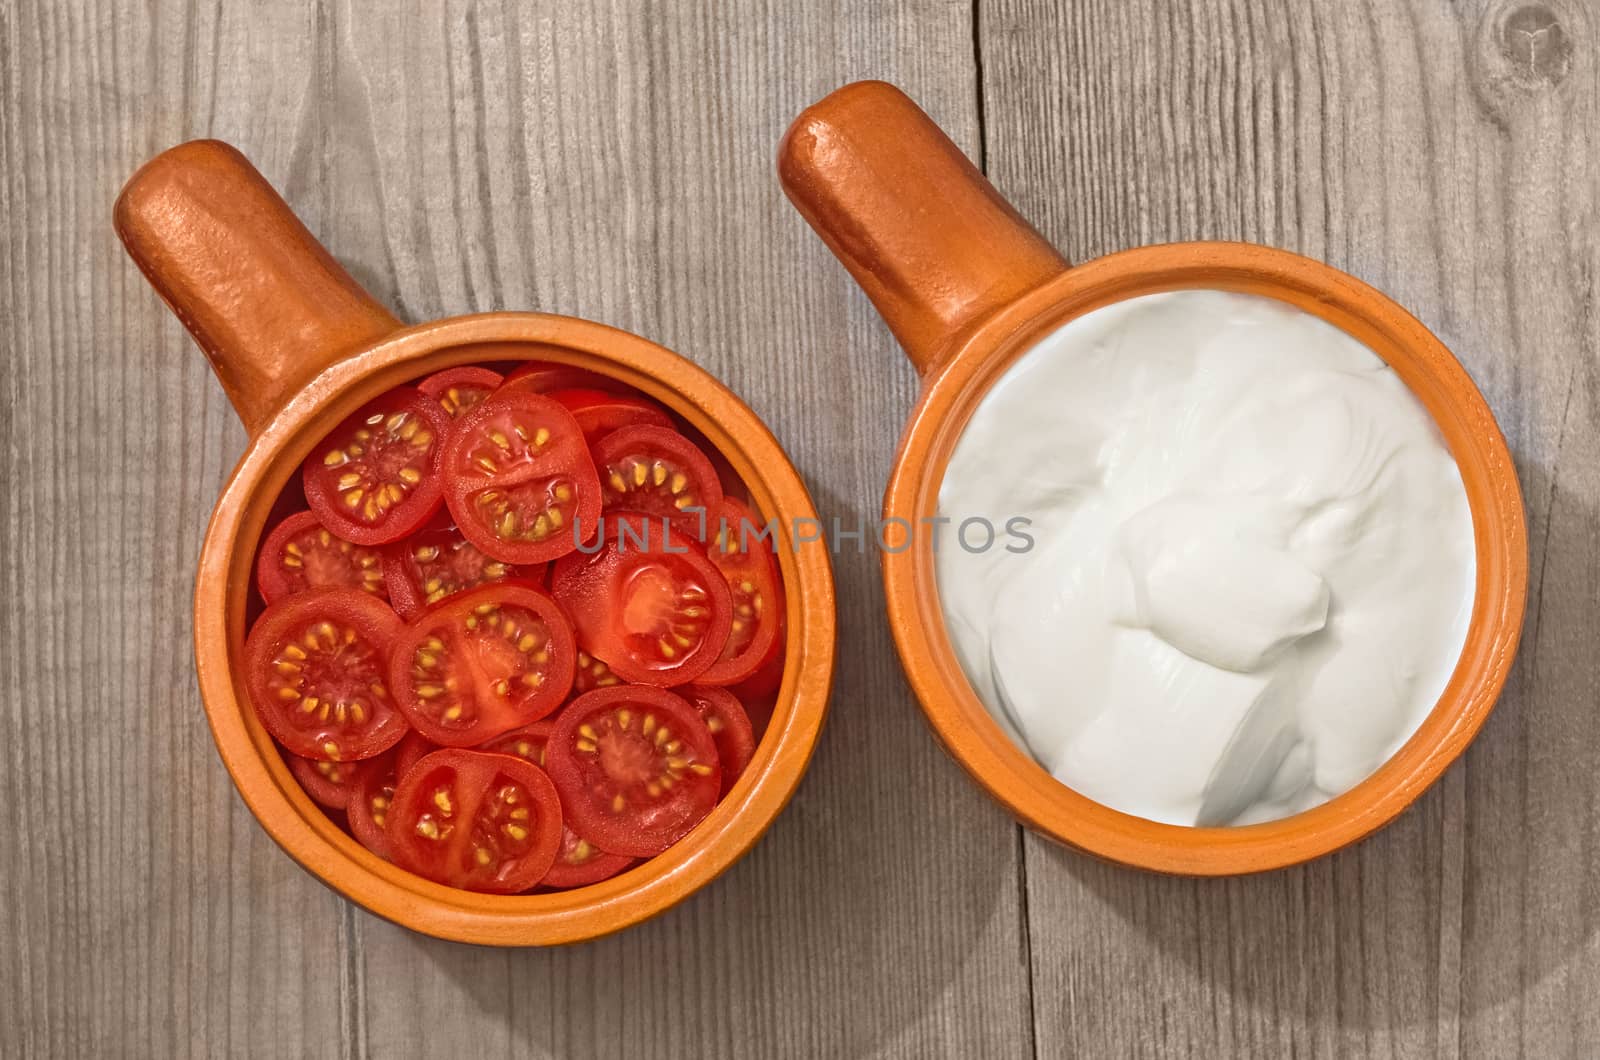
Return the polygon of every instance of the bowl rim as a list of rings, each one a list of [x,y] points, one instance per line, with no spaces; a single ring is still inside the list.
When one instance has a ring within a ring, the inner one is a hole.
[[[1164,873],[1204,876],[1235,875],[1288,867],[1323,855],[1367,836],[1396,817],[1458,757],[1481,727],[1505,684],[1520,638],[1528,575],[1526,526],[1515,464],[1491,411],[1467,372],[1437,337],[1389,297],[1338,269],[1291,252],[1244,243],[1199,242],[1154,245],[1118,252],[1074,267],[1011,303],[954,341],[932,374],[908,423],[885,495],[884,516],[915,527],[936,511],[937,491],[956,441],[983,393],[1033,342],[1075,316],[1138,295],[1195,287],[1269,296],[1312,313],[1359,339],[1389,363],[1434,419],[1461,471],[1472,519],[1478,570],[1467,638],[1447,686],[1414,734],[1372,776],[1326,803],[1281,820],[1236,827],[1190,827],[1159,823],[1111,809],[1060,783],[1009,738],[971,690],[950,644],[940,608],[929,535],[915,535],[909,548],[881,554],[887,612],[904,670],[939,741],[985,790],[1030,828],[1058,842],[1113,862]]]
[[[730,390],[698,365],[640,336],[580,318],[528,312],[497,312],[448,318],[402,329],[335,362],[304,387],[254,437],[215,504],[201,551],[194,595],[194,646],[202,701],[218,752],[252,815],[293,860],[334,890],[380,916],[427,935],[470,943],[509,946],[561,944],[602,937],[662,912],[722,874],[758,840],[792,797],[811,758],[827,712],[834,663],[836,618],[831,567],[824,543],[792,540],[795,521],[818,517],[801,477],[764,423]],[[610,879],[569,891],[523,896],[486,895],[435,884],[387,863],[358,844],[299,788],[248,701],[240,665],[254,556],[274,503],[318,438],[334,424],[385,390],[455,364],[541,358],[599,371],[628,383],[682,415],[721,451],[746,484],[758,509],[780,524],[774,540],[786,588],[787,663],[770,726],[746,772],[706,820],[666,852]],[[501,344],[538,345],[538,350],[495,351]]]

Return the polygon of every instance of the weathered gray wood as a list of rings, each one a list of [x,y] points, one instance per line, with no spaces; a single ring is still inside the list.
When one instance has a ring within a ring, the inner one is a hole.
[[[204,365],[124,261],[109,225],[108,204],[131,165],[160,147],[213,127],[252,126],[252,151],[271,168],[287,160],[294,130],[271,118],[303,93],[311,68],[290,42],[307,31],[307,20],[274,7],[219,21],[211,8],[42,2],[0,5],[0,211],[6,235],[0,258],[0,312],[5,364],[0,413],[5,439],[0,604],[10,677],[1,705],[0,795],[11,809],[0,835],[0,954],[0,1053],[10,1057],[203,1054],[254,1038],[306,1056],[341,1038],[339,903],[282,856],[233,795],[199,711],[191,658],[188,612],[192,570],[209,506],[243,442],[243,433]],[[252,72],[238,65],[219,83],[228,56],[259,48],[253,89],[240,91]]]
[[[707,366],[747,397],[789,447],[825,512],[851,525],[875,512],[901,417],[912,401],[913,377],[867,305],[780,196],[771,167],[778,137],[794,112],[844,79],[882,71],[910,83],[971,144],[976,136],[969,12],[964,6],[916,4],[881,10],[657,4],[641,9],[551,7],[530,17],[522,4],[482,4],[462,20],[417,3],[403,35],[355,34],[337,26],[330,81],[367,85],[371,127],[341,129],[334,138],[375,140],[387,244],[395,250],[395,300],[416,318],[471,308],[527,306],[594,317],[649,335]],[[832,718],[815,764],[795,802],[752,857],[675,913],[606,942],[558,953],[484,954],[431,943],[362,917],[367,1035],[377,1056],[403,1043],[566,1054],[908,1055],[993,1045],[1002,1056],[1026,1049],[1026,985],[1020,951],[1014,832],[933,747],[902,684],[882,620],[874,556],[840,556],[841,657]],[[415,236],[417,202],[442,204]],[[455,111],[452,133],[419,126]],[[372,4],[351,13],[357,27],[388,5]],[[396,967],[408,988],[387,988]]]
[[[0,799],[15,810],[0,836],[0,1056],[785,1055],[1019,1055],[1126,1055],[1592,1056],[1600,1039],[1600,769],[1593,611],[1600,598],[1600,381],[1595,372],[1596,10],[1578,2],[1159,0],[637,5],[339,0],[295,4],[6,0],[0,4],[1,437],[0,640],[11,646],[11,687],[0,699]],[[214,754],[194,688],[187,619],[192,566],[209,507],[245,439],[204,364],[119,251],[107,225],[110,198],[138,161],[182,138],[215,134],[240,144],[365,283],[409,319],[504,306],[580,313],[645,333],[700,361],[743,393],[789,447],[825,511],[850,524],[873,513],[914,382],[868,305],[781,199],[770,169],[777,136],[802,105],[857,75],[900,81],[975,155],[982,148],[995,181],[1074,258],[1172,238],[1249,238],[1305,251],[1381,285],[1448,338],[1491,399],[1518,457],[1532,522],[1533,589],[1524,652],[1505,701],[1467,758],[1395,826],[1352,852],[1263,879],[1205,883],[1137,876],[1027,841],[937,753],[906,693],[884,627],[874,558],[840,556],[841,658],[834,714],[810,777],[768,838],[724,879],[658,921],[596,944],[548,952],[495,952],[423,940],[342,903],[287,861],[242,808]]]
[[[1600,580],[1595,530],[1600,497],[1600,397],[1596,380],[1595,229],[1596,10],[1576,3],[1279,3],[1268,0],[1082,0],[981,0],[980,33],[989,173],[1064,250],[1079,260],[1141,243],[1200,238],[1259,240],[1320,257],[1384,288],[1448,340],[1484,390],[1517,456],[1530,517],[1533,585],[1523,650],[1507,696],[1466,759],[1394,826],[1358,848],[1302,869],[1234,882],[1198,882],[1131,875],[1028,840],[1025,870],[1040,1055],[1160,1055],[1593,1056],[1600,1042],[1600,861],[1599,681],[1592,633]]]
[[[853,76],[886,75],[906,84],[970,148],[978,138],[970,6],[921,0],[881,5],[322,2],[295,4],[6,0],[0,7],[0,326],[6,357],[0,416],[5,443],[0,600],[13,684],[0,701],[0,795],[16,810],[0,837],[0,1055],[659,1056],[1024,1055],[1030,1038],[1015,829],[936,749],[904,687],[883,621],[875,557],[840,557],[841,652],[833,715],[814,766],[795,802],[749,859],[680,909],[609,941],[552,952],[499,952],[432,942],[377,920],[333,897],[280,853],[243,809],[213,751],[193,683],[188,614],[193,565],[209,507],[245,439],[203,362],[121,253],[108,226],[118,185],[149,154],[185,138],[212,134],[238,143],[372,290],[410,319],[507,306],[582,314],[650,335],[719,373],[764,415],[810,481],[821,509],[850,526],[874,513],[914,378],[866,303],[780,196],[770,161],[785,124],[806,103]]]

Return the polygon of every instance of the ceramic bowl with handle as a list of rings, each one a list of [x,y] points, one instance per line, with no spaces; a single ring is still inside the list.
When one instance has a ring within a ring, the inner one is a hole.
[[[1506,680],[1520,636],[1527,585],[1526,529],[1514,463],[1490,410],[1462,366],[1423,325],[1379,291],[1329,266],[1285,251],[1245,243],[1201,242],[1142,247],[1072,266],[1017,214],[924,112],[895,87],[879,82],[859,82],[840,89],[800,114],[779,149],[778,174],[792,202],[868,294],[924,379],[921,396],[903,435],[884,501],[885,525],[917,527],[936,514],[939,488],[956,442],[986,391],[1037,341],[1073,318],[1129,297],[1188,288],[1216,289],[1272,297],[1318,316],[1363,342],[1392,367],[1434,419],[1461,473],[1471,512],[1477,566],[1475,594],[1465,645],[1446,688],[1415,734],[1368,779],[1324,804],[1285,819],[1240,827],[1185,827],[1158,823],[1109,809],[1059,782],[1007,736],[971,689],[946,635],[928,534],[881,556],[889,620],[904,669],[939,740],[982,786],[1027,826],[1066,845],[1124,864],[1177,874],[1226,875],[1290,866],[1350,844],[1392,820],[1458,757],[1484,722]]]
[[[159,155],[132,176],[115,206],[115,226],[132,258],[201,346],[250,435],[250,443],[216,505],[201,552],[194,603],[195,662],[206,713],[221,757],[251,812],[291,857],[334,889],[379,915],[425,933],[462,941],[506,945],[557,944],[605,935],[666,909],[721,873],[759,838],[793,794],[817,741],[830,692],[835,642],[834,593],[825,545],[793,541],[792,529],[816,516],[804,483],[770,432],[742,401],[696,365],[643,338],[590,321],[538,313],[492,312],[404,327],[339,266],[239,151],[217,141],[195,141]],[[249,704],[241,666],[255,554],[273,506],[316,442],[342,419],[389,388],[459,364],[518,359],[561,362],[612,376],[677,412],[719,450],[747,486],[755,507],[778,527],[775,546],[787,592],[787,662],[768,731],[740,782],[700,825],[666,852],[610,880],[564,892],[512,897],[472,893],[431,883],[389,864],[356,843],[303,793]]]

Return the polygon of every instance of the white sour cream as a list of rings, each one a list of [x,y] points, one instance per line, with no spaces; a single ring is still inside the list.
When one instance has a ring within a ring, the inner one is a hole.
[[[1414,732],[1444,689],[1464,643],[1474,590],[1475,557],[1468,503],[1458,469],[1422,404],[1369,348],[1317,317],[1271,299],[1214,291],[1183,291],[1132,298],[1070,321],[1021,357],[984,397],[955,449],[939,494],[939,514],[954,524],[937,538],[937,583],[951,641],[975,691],[1007,730],[1064,784],[1107,806],[1153,820],[1188,825],[1240,824],[1283,817],[1323,802],[1367,778]],[[977,516],[1000,529],[993,548],[970,553],[952,529]],[[1030,519],[1031,548],[1003,529],[1015,517]]]

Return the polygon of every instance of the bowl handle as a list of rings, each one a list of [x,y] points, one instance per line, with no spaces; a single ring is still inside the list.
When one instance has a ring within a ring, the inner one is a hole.
[[[151,160],[129,179],[114,207],[114,227],[135,263],[203,349],[227,395],[252,437],[325,366],[399,328],[399,322],[377,302],[333,259],[250,162],[234,147],[213,139],[180,144]]]
[[[1005,200],[922,109],[900,90],[881,81],[861,81],[842,87],[805,110],[786,132],[777,154],[780,182],[791,201],[869,296],[920,373],[930,373],[964,332],[998,309],[1069,268],[1069,264]]]

